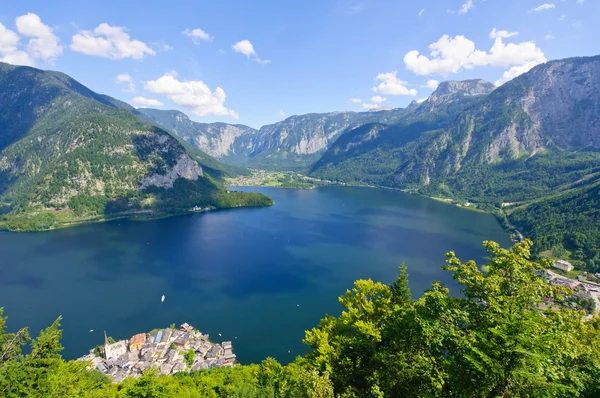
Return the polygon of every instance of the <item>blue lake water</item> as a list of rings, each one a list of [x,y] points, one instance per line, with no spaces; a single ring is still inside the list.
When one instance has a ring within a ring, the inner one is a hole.
[[[323,187],[307,191],[270,188],[243,187],[235,189],[262,192],[272,197],[276,204],[270,208],[238,209],[141,222],[121,220],[41,233],[0,233],[0,307],[4,307],[10,330],[27,324],[34,334],[62,314],[64,357],[76,358],[103,341],[103,331],[117,339],[171,324],[190,323],[217,342],[231,339],[240,363],[258,362],[270,355],[285,363],[308,349],[301,343],[305,330],[315,326],[326,313],[339,314],[341,309],[336,298],[361,277],[389,283],[396,277],[399,263],[407,264],[412,293],[419,296],[435,280],[440,280],[458,294],[458,289],[449,273],[440,270],[446,251],[453,250],[463,259],[483,260],[486,254],[481,245],[484,239],[495,240],[507,247],[510,239],[493,216],[463,209],[436,201],[391,190],[347,187]]]

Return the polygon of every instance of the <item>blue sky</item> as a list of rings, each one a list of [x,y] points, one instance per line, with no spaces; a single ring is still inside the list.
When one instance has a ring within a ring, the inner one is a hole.
[[[339,0],[267,1],[174,1],[170,2],[114,1],[93,2],[64,0],[59,2],[21,0],[2,4],[0,11],[0,60],[65,72],[95,91],[107,94],[137,106],[152,105],[157,108],[182,110],[196,121],[239,123],[256,127],[281,120],[289,115],[340,110],[359,111],[378,106],[399,107],[428,96],[438,80],[480,78],[499,83],[545,60],[600,54],[600,0],[445,0],[345,1]]]

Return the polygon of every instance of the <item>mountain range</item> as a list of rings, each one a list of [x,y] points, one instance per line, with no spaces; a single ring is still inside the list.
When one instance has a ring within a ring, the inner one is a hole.
[[[16,230],[49,229],[84,221],[128,216],[151,217],[185,212],[192,208],[211,208],[270,204],[270,199],[259,194],[228,193],[221,182],[223,175],[236,172],[162,129],[141,122],[134,108],[113,98],[95,93],[65,74],[0,63],[0,215],[0,227]]]
[[[600,175],[600,55],[551,61],[538,66],[499,87],[483,80],[445,81],[425,100],[403,108],[365,112],[337,112],[292,116],[280,122],[256,130],[246,126],[219,123],[205,124],[194,122],[179,112],[148,109],[139,110],[156,124],[224,162],[253,168],[302,171],[314,177],[351,184],[366,184],[397,188],[432,196],[449,198],[497,213],[506,225],[515,224],[535,240],[537,252],[552,248],[567,248],[576,258],[600,262],[599,214],[596,206],[578,206],[571,203],[576,197],[588,202],[595,199]],[[533,216],[524,217],[528,209],[536,209],[546,205],[544,229]],[[581,223],[594,225],[592,234],[587,227],[585,243],[574,237],[582,227],[570,225],[575,218]],[[574,215],[572,208],[586,209]]]
[[[600,217],[597,198],[600,173],[600,56],[564,59],[543,63],[499,87],[483,80],[443,81],[428,98],[403,108],[374,110],[366,112],[334,112],[299,115],[256,129],[238,124],[194,122],[182,112],[172,110],[136,109],[121,101],[94,92],[62,73],[0,64],[0,215],[0,225],[12,229],[45,229],[88,220],[128,216],[156,216],[184,212],[194,208],[270,204],[268,197],[226,191],[222,177],[246,172],[246,168],[301,171],[315,177],[341,183],[390,187],[475,205],[498,215],[507,226],[514,225],[536,241],[536,253],[557,248],[571,254],[573,259],[600,266]]]

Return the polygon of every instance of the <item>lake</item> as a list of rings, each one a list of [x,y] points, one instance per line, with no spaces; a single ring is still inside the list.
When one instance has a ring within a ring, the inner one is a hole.
[[[192,324],[216,342],[231,340],[240,363],[258,362],[269,355],[285,363],[308,349],[301,343],[305,330],[314,327],[326,313],[338,315],[341,310],[337,299],[356,279],[367,278],[389,283],[396,277],[399,264],[406,263],[413,295],[417,296],[439,279],[458,295],[458,288],[448,272],[440,270],[446,251],[454,250],[464,261],[471,259],[481,261],[487,256],[481,241],[494,239],[507,248],[511,241],[494,217],[421,197],[390,190],[349,187],[323,187],[312,190],[293,190],[273,188],[241,187],[234,189],[266,193],[275,200],[274,206],[267,208],[237,209],[140,222],[121,220],[40,233],[0,233],[0,306],[4,306],[10,331],[27,324],[35,334],[62,314],[64,357],[76,358],[103,341],[103,330],[116,339],[128,338],[137,333],[184,322]]]

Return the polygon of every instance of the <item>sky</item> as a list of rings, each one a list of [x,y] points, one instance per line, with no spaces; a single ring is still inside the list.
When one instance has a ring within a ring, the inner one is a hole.
[[[299,114],[336,111],[360,111],[380,107],[402,107],[429,96],[440,81],[480,78],[500,84],[547,60],[600,54],[600,0],[392,0],[388,1],[346,0],[183,1],[159,2],[128,0],[95,2],[75,1],[20,0],[2,2],[0,9],[0,61],[64,72],[96,92],[107,94],[136,106],[181,110],[197,121],[239,123],[257,128]]]

